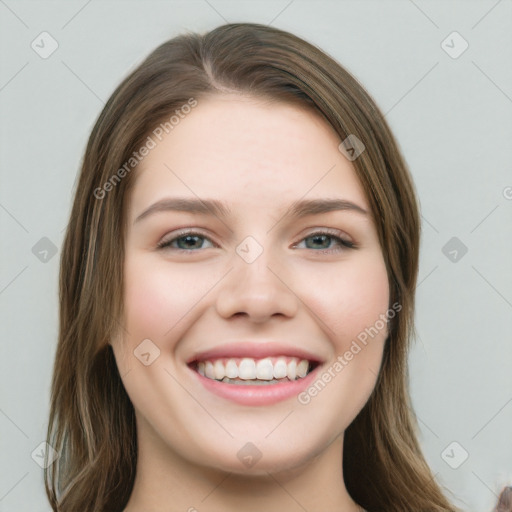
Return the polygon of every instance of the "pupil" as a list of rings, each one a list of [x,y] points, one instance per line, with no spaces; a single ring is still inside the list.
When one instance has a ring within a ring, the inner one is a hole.
[[[311,238],[315,241],[317,241],[323,239],[325,243],[325,241],[330,237],[327,235],[317,235],[312,237]],[[325,249],[325,245],[324,243],[324,247]],[[318,242],[321,243],[323,242]]]
[[[180,240],[186,241],[185,244],[185,245],[187,245],[186,249],[187,248],[193,247],[194,243],[194,239],[195,239],[199,238],[197,236],[187,235],[185,236],[180,238]],[[187,242],[192,242],[191,244]]]

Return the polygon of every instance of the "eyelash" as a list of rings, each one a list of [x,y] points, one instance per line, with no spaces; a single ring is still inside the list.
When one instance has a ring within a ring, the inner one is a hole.
[[[317,250],[313,249],[308,249],[316,252],[332,254],[341,252],[347,249],[355,249],[358,247],[352,242],[341,238],[338,231],[327,229],[316,231],[309,234],[305,237],[301,239],[299,243],[308,238],[313,238],[319,236],[327,236],[337,241],[339,245],[337,249],[321,249]],[[167,249],[183,253],[191,253],[200,250],[175,248],[170,247],[172,243],[181,238],[184,238],[188,236],[195,236],[206,239],[213,243],[215,243],[207,237],[199,232],[191,230],[183,231],[173,238],[169,240],[162,240],[157,245],[157,249]]]

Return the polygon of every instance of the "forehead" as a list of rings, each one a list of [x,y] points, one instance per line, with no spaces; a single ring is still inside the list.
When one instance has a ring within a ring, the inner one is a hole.
[[[150,203],[170,195],[177,196],[218,198],[233,205],[232,209],[243,208],[276,209],[302,198],[342,198],[356,202],[364,208],[368,208],[364,192],[352,165],[337,148],[341,140],[332,127],[317,113],[299,106],[240,95],[229,94],[212,96],[198,100],[197,106],[181,118],[173,128],[158,139],[153,135],[155,146],[136,168],[136,180],[131,193],[129,214],[132,218]]]

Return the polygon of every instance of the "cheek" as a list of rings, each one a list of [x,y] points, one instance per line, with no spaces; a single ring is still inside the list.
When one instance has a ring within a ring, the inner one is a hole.
[[[381,253],[355,259],[348,264],[338,273],[329,273],[329,279],[324,279],[324,293],[317,294],[315,298],[318,314],[323,321],[326,336],[330,338],[333,351],[333,358],[318,378],[320,382],[316,382],[300,397],[306,403],[315,400],[317,411],[335,409],[339,412],[334,416],[326,413],[326,423],[330,422],[333,429],[346,428],[356,416],[370,397],[378,376],[387,334],[386,314],[389,309],[389,288],[387,272]]]
[[[362,332],[376,323],[381,315],[385,314],[389,307],[389,288],[387,272],[382,256],[378,254],[355,259],[340,266],[339,271],[326,273],[323,277],[319,275],[314,279],[316,292],[310,295],[312,304],[315,303],[315,310],[324,322],[324,326],[329,337],[337,342],[337,349],[342,349]],[[381,337],[386,337],[387,333],[385,329]],[[382,330],[382,322],[379,322],[380,330]]]
[[[125,291],[124,298],[126,327],[131,336],[136,338],[141,336],[161,340],[168,338],[167,333],[196,306],[200,303],[201,296],[206,292],[196,284],[201,282],[197,272],[193,272],[182,267],[179,272],[174,271],[168,262],[152,261],[134,256],[126,259],[125,272]]]

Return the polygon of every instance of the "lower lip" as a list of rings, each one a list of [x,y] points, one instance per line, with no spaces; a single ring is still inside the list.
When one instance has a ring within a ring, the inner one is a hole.
[[[307,388],[315,379],[320,366],[319,365],[305,377],[297,380],[275,384],[263,385],[241,385],[225,383],[205,377],[196,371],[192,369],[191,370],[197,377],[203,386],[209,391],[221,397],[243,405],[250,405],[254,406],[263,405],[267,405],[279,402],[299,394]]]

